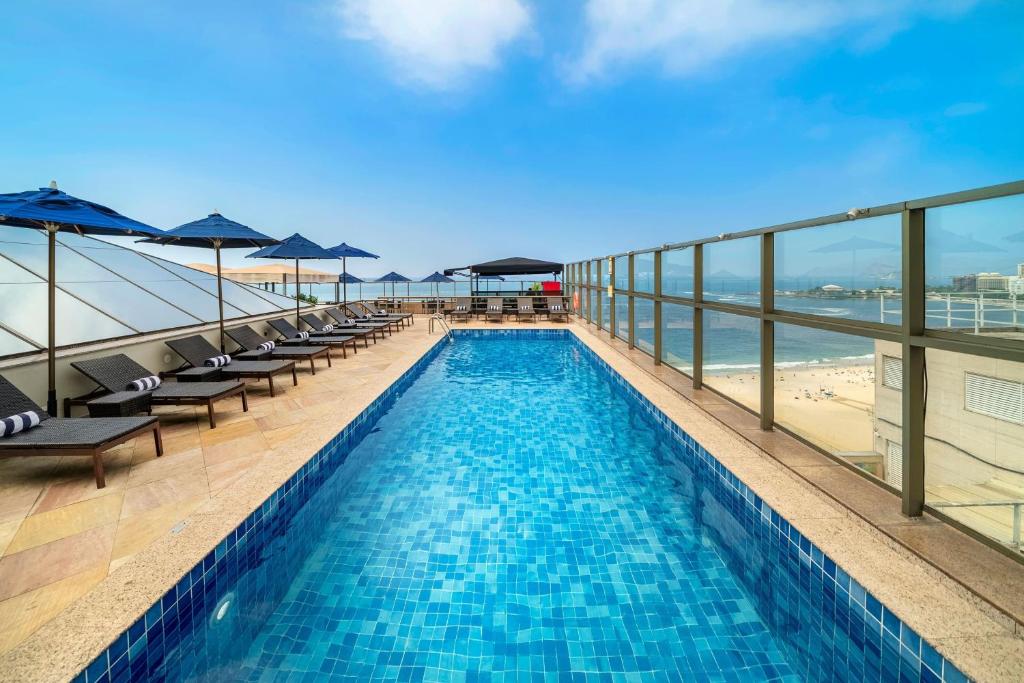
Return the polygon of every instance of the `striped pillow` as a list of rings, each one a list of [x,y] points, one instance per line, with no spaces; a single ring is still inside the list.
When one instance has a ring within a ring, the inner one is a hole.
[[[310,336],[308,332],[305,332],[299,331],[296,338],[302,340],[307,340]]]
[[[356,320],[352,318],[346,318],[345,320],[345,324],[348,325],[354,325],[356,324]]]
[[[466,306],[464,305],[457,305],[455,308],[456,311],[464,311],[466,310]]]
[[[258,345],[258,350],[263,351],[272,351],[276,346],[275,341],[268,341]]]
[[[39,425],[41,421],[40,415],[34,411],[26,411],[0,420],[0,437],[10,436],[17,433]]]
[[[222,367],[228,365],[231,361],[231,356],[224,354],[223,355],[219,355],[209,358],[204,361],[204,366],[211,367]]]
[[[563,307],[562,306],[561,304],[553,304],[550,308],[550,310],[557,311],[561,311]]]
[[[488,310],[491,311],[497,311],[501,310],[501,307],[493,304],[488,306]]]
[[[334,330],[334,326],[330,324],[325,324],[320,330],[325,333],[329,333]]]
[[[153,375],[134,380],[127,385],[126,390],[131,391],[150,391],[156,388],[160,385],[161,381],[158,376]]]

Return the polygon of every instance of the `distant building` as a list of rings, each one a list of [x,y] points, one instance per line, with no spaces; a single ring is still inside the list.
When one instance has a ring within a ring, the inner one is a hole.
[[[977,291],[977,274],[968,274],[970,275],[956,276],[953,277],[953,290],[960,292],[972,292]]]
[[[977,273],[977,291],[1002,292],[1008,291],[1009,276],[994,272],[989,273]]]

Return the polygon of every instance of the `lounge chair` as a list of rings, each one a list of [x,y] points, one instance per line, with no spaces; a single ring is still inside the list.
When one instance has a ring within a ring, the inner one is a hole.
[[[373,318],[396,320],[405,325],[411,322],[415,322],[414,317],[412,313],[389,313],[370,302],[358,301],[352,303],[356,306],[366,310]]]
[[[292,373],[293,385],[298,385],[295,362],[291,360],[265,360],[259,361],[239,360],[219,368],[219,376],[230,378],[267,378],[271,397],[275,396],[273,379],[275,375],[288,372]],[[205,360],[221,355],[220,351],[199,334],[189,337],[167,341],[165,344],[192,366],[196,368],[204,367]]]
[[[327,366],[331,367],[330,347],[314,345],[303,346],[297,345],[281,345],[269,350],[261,349],[260,345],[272,340],[259,334],[247,324],[236,328],[226,330],[225,334],[245,350],[234,357],[240,360],[256,360],[277,359],[308,360],[312,375],[316,373],[314,359],[325,357],[327,362]]]
[[[472,315],[472,299],[469,297],[462,297],[457,298],[454,306],[450,313],[450,317],[453,322],[460,318],[468,321]]]
[[[356,336],[361,336],[365,340],[368,335],[376,344],[376,337],[378,333],[383,341],[385,333],[391,334],[390,323],[383,321],[376,321],[353,318],[337,307],[332,307],[324,310],[329,317],[335,321],[335,329]]]
[[[486,321],[491,322],[496,322],[500,323],[504,321],[503,304],[503,298],[499,297],[487,298],[486,313]]]
[[[517,304],[516,315],[517,321],[521,321],[523,317],[527,317],[532,321],[536,321],[536,311],[534,308],[533,297],[517,297]]]
[[[31,456],[91,456],[97,488],[105,488],[103,452],[146,433],[153,432],[157,457],[164,454],[158,418],[154,417],[80,418],[61,418],[51,417],[5,378],[0,377],[0,415],[7,417],[30,411],[37,412],[41,421],[37,426],[0,439],[0,457]]]
[[[361,322],[381,323],[387,326],[386,329],[390,332],[399,332],[405,323],[401,320],[372,315],[367,309],[360,309],[351,304],[345,304],[344,309],[351,318],[355,319]]]
[[[309,332],[310,336],[324,337],[328,337],[332,339],[338,339],[342,338],[351,339],[354,352],[357,352],[357,335],[348,333],[348,330],[342,330],[332,323],[328,323],[322,320],[312,313],[305,313],[300,315],[300,320],[310,328]],[[329,330],[324,330],[328,325],[332,328]],[[363,337],[364,345],[366,344],[365,337]]]
[[[305,339],[300,335],[300,331],[285,318],[280,318],[268,321],[269,325],[284,338],[282,344],[314,345],[321,346],[336,347],[342,350],[343,358],[347,356],[345,346],[351,346],[357,353],[356,341],[354,337],[343,335],[310,334]]]
[[[237,381],[216,381],[214,382],[164,382],[150,392],[150,404],[155,405],[206,405],[211,430],[216,427],[213,403],[237,395],[241,397],[243,412],[248,410],[245,383]],[[118,354],[112,356],[72,362],[71,366],[88,377],[99,385],[100,389],[92,393],[96,397],[106,394],[126,391],[131,382],[154,374],[124,354]]]
[[[547,299],[547,305],[548,319],[553,321],[558,320],[565,322],[568,322],[568,314],[562,297],[549,296]]]

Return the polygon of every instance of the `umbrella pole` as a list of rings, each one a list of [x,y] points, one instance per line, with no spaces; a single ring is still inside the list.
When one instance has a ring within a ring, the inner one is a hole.
[[[221,255],[220,250],[221,244],[220,240],[215,240],[214,245],[216,258],[217,280],[218,301],[219,311],[219,344],[222,354],[225,348],[224,318],[223,303],[222,280]]]
[[[343,265],[343,283],[342,281],[344,305],[347,305],[347,270],[346,257],[342,257]]]
[[[301,330],[300,319],[300,304],[299,265],[299,260],[297,257],[295,260],[296,291],[296,328]]]
[[[55,270],[55,238],[57,229],[56,225],[48,224],[46,227],[48,235],[48,363],[48,387],[46,407],[48,413],[52,416],[57,416],[57,404],[55,384]]]

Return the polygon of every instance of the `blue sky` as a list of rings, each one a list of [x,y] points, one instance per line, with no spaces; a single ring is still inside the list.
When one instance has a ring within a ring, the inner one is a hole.
[[[358,274],[375,275],[392,270],[419,277],[439,268],[512,255],[568,260],[1024,178],[1024,3],[958,0],[812,3],[758,0],[489,0],[337,0],[237,2],[106,2],[13,3],[4,10],[5,38],[0,44],[1,191],[20,191],[57,179],[62,188],[166,229],[216,210],[281,238],[297,231],[328,246],[344,240],[382,254],[381,261],[352,264]],[[183,261],[210,260],[201,250],[157,248],[160,254]],[[241,263],[244,252],[232,252],[229,264]]]

